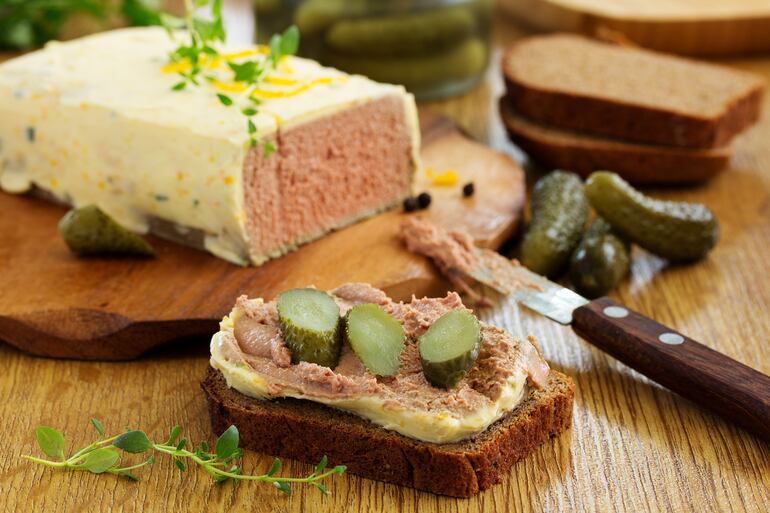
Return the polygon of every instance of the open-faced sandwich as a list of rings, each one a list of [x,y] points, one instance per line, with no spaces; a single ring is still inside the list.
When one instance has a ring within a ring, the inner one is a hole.
[[[346,465],[351,473],[436,493],[462,497],[473,495],[500,481],[511,465],[543,442],[570,427],[574,384],[568,377],[549,368],[532,338],[517,338],[502,329],[480,322],[453,291],[443,298],[414,298],[408,303],[394,302],[382,291],[365,284],[346,284],[327,293],[313,288],[287,290],[272,301],[241,296],[211,341],[211,365],[202,385],[207,396],[213,429],[219,431],[231,424],[237,425],[245,448],[313,463],[326,454],[332,463]]]

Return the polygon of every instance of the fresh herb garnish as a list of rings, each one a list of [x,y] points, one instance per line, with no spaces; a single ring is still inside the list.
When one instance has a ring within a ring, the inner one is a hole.
[[[83,15],[105,21],[113,19],[113,14],[120,14],[125,23],[132,25],[153,25],[160,24],[159,8],[161,4],[160,0],[122,0],[119,5],[101,0],[0,0],[0,48],[26,50],[43,44],[58,37],[67,21],[74,16]]]
[[[238,480],[257,481],[271,483],[282,492],[291,494],[291,483],[312,485],[328,496],[329,490],[320,482],[333,475],[341,475],[346,471],[346,466],[336,466],[327,470],[327,457],[323,457],[310,475],[302,478],[276,476],[281,466],[281,459],[275,458],[267,473],[259,475],[244,475],[240,462],[243,452],[239,447],[239,434],[236,426],[230,426],[216,441],[213,452],[209,451],[207,443],[203,441],[193,448],[185,437],[180,439],[182,431],[180,426],[173,427],[167,440],[161,443],[153,443],[142,430],[128,430],[119,435],[105,438],[105,431],[101,422],[93,417],[90,422],[100,437],[96,441],[76,451],[67,458],[64,453],[65,439],[58,430],[45,426],[39,426],[35,432],[40,449],[53,460],[45,459],[27,455],[21,456],[30,461],[51,467],[65,470],[86,471],[96,474],[108,473],[138,481],[139,477],[134,474],[135,470],[154,463],[154,453],[143,461],[132,465],[120,466],[120,449],[126,453],[141,454],[151,451],[171,456],[176,466],[182,471],[186,471],[189,464],[195,464],[217,481]]]
[[[218,47],[225,39],[225,31],[222,19],[222,0],[185,0],[185,16],[181,18],[162,13],[160,19],[172,38],[177,39],[179,29],[185,29],[185,33],[178,47],[169,54],[172,63],[182,65],[178,72],[181,80],[171,87],[174,91],[180,91],[190,87],[198,87],[208,83],[209,87],[221,81],[209,64],[225,62],[239,93],[231,95],[219,92],[215,95],[222,105],[228,107],[237,107],[246,118],[246,127],[252,147],[257,144],[257,129],[253,119],[257,114],[260,101],[255,95],[255,91],[260,83],[276,69],[282,57],[295,54],[299,46],[299,32],[296,26],[291,26],[282,33],[273,35],[266,54],[256,56],[250,59],[228,60],[219,52]],[[267,141],[263,145],[263,157],[267,158],[276,149],[271,142]]]

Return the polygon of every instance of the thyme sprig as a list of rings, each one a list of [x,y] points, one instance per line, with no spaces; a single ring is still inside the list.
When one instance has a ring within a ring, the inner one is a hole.
[[[222,0],[185,0],[185,16],[181,18],[162,13],[160,19],[172,38],[176,38],[180,29],[185,29],[185,34],[179,46],[170,53],[171,63],[185,63],[185,68],[179,71],[180,81],[173,85],[172,90],[180,91],[193,86],[200,86],[205,83],[214,84],[219,80],[209,69],[206,64],[222,58],[217,46],[225,41],[226,34],[222,17]],[[260,101],[254,94],[257,88],[271,72],[275,70],[282,57],[295,54],[299,46],[299,32],[296,26],[291,26],[282,33],[273,35],[270,41],[267,54],[250,59],[241,60],[237,62],[225,60],[234,82],[239,83],[242,91],[233,96],[219,92],[215,95],[223,106],[230,107],[237,107],[246,119],[246,127],[252,147],[257,144],[257,128],[253,119],[257,114]],[[276,149],[270,141],[263,143],[263,158],[268,156]],[[209,6],[208,15],[204,17],[198,14],[205,11]]]
[[[167,440],[161,443],[152,443],[146,433],[140,430],[128,430],[116,436],[106,437],[102,423],[93,417],[90,422],[100,437],[94,442],[77,450],[68,457],[64,455],[65,439],[60,432],[51,427],[39,426],[35,432],[40,449],[53,460],[27,455],[21,456],[30,461],[50,467],[64,470],[87,471],[96,474],[108,473],[138,481],[139,477],[133,471],[154,463],[154,453],[144,461],[131,465],[121,466],[119,449],[127,453],[140,454],[152,451],[170,456],[180,471],[186,471],[189,463],[197,465],[218,482],[230,480],[269,482],[283,493],[291,494],[291,484],[307,484],[315,487],[325,495],[330,494],[322,481],[334,475],[341,475],[346,471],[346,466],[336,466],[327,470],[327,456],[323,457],[310,475],[303,477],[284,477],[276,475],[281,467],[281,460],[276,457],[266,473],[258,475],[245,475],[239,461],[244,453],[239,446],[239,432],[233,424],[217,439],[212,453],[204,440],[193,448],[185,437],[180,438],[182,431],[180,426],[173,427]]]

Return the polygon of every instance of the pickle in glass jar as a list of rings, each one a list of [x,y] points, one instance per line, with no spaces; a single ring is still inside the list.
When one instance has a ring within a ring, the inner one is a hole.
[[[328,64],[346,71],[363,75],[380,82],[402,84],[410,89],[425,87],[447,80],[469,79],[480,74],[486,66],[487,54],[485,43],[476,38],[470,38],[457,47],[444,53],[432,56],[389,58],[352,57],[339,54],[327,54]]]
[[[334,52],[346,55],[380,57],[408,57],[435,54],[458,44],[475,33],[476,23],[473,12],[462,6],[443,8],[411,14],[382,17],[360,18],[351,18],[336,22],[329,29],[325,37],[326,44]]]

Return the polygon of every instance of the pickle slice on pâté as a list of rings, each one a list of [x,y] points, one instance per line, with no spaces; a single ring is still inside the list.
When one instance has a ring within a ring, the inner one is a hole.
[[[425,376],[431,384],[438,387],[449,388],[454,387],[475,362],[479,352],[481,343],[481,335],[480,324],[474,315],[466,309],[456,309],[445,314],[432,324],[430,328],[418,339],[418,343],[422,366]]]
[[[287,346],[290,350],[293,364],[304,361],[332,368],[337,364],[341,347],[340,318],[339,308],[331,296],[320,290],[308,288],[300,288],[287,290],[278,296],[277,307],[282,335]]]
[[[352,308],[348,313],[346,319],[346,331],[347,339],[353,350],[368,370],[377,375],[384,376],[390,376],[397,373],[400,365],[400,354],[404,347],[406,337],[403,327],[400,322],[376,304],[360,304]]]

